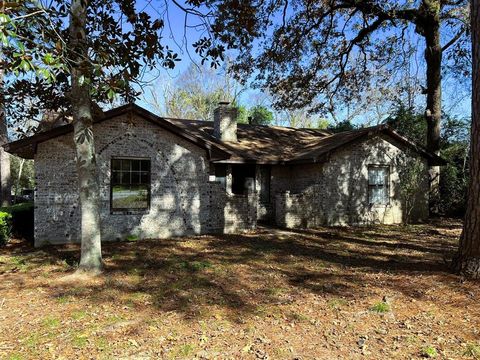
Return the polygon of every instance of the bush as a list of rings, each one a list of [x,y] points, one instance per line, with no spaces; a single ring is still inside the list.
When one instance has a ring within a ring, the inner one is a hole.
[[[0,213],[8,213],[11,217],[11,232],[14,236],[25,239],[33,243],[34,235],[34,203],[22,203],[14,205],[8,207],[0,208]]]
[[[1,211],[0,214],[0,246],[5,246],[8,241],[10,237],[11,233],[11,222],[12,218],[11,214],[7,212]]]

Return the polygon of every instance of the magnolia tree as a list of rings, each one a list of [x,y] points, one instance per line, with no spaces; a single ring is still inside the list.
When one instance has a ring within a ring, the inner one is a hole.
[[[132,0],[118,0],[105,2],[101,0],[78,0],[66,1],[44,1],[2,2],[0,37],[2,45],[2,64],[5,72],[4,98],[9,120],[18,122],[26,116],[30,118],[39,115],[41,109],[66,113],[72,116],[74,129],[73,138],[75,146],[81,214],[81,251],[80,270],[99,272],[102,267],[99,203],[99,186],[97,178],[93,126],[92,100],[100,102],[119,96],[130,102],[138,95],[133,89],[133,84],[140,82],[141,71],[146,68],[166,67],[173,68],[178,59],[175,53],[161,43],[161,32],[164,26],[163,19],[154,19],[145,12],[136,10],[136,2]]]

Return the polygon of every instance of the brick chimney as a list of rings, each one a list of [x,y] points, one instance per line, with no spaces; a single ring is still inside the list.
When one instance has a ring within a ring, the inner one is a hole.
[[[223,101],[219,102],[218,106],[214,111],[214,136],[218,139],[222,141],[229,142],[237,142],[237,108],[230,105],[230,102]]]

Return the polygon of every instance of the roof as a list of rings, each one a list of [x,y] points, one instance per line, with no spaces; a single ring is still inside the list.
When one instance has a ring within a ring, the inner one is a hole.
[[[94,122],[97,123],[131,112],[207,150],[210,161],[215,162],[238,163],[277,164],[288,164],[311,163],[325,161],[333,151],[358,141],[382,134],[386,135],[403,144],[427,159],[431,165],[442,165],[446,162],[435,154],[428,152],[425,148],[402,136],[386,125],[381,125],[333,134],[327,131],[315,129],[298,129],[285,127],[238,124],[237,134],[238,142],[223,142],[213,137],[213,122],[209,121],[178,119],[158,116],[134,104],[130,104],[105,112],[102,117],[96,118]],[[37,144],[73,131],[73,125],[67,124],[32,136],[3,145],[8,152],[27,158],[33,158],[35,153]]]

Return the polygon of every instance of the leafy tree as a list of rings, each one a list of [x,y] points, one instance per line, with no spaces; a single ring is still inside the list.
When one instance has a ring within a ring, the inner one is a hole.
[[[439,184],[439,197],[435,205],[439,213],[451,216],[461,216],[465,213],[466,199],[465,195],[468,178],[468,156],[469,140],[468,121],[453,117],[448,114],[443,113],[444,123],[441,135],[441,147],[442,157],[447,160],[447,165],[442,168],[442,173]],[[396,131],[421,145],[425,145],[425,135],[427,131],[427,126],[423,120],[423,115],[402,105],[400,105],[397,109],[390,117],[385,120],[385,123],[393,127]]]
[[[426,145],[426,138],[427,126],[423,119],[423,115],[417,112],[413,108],[408,108],[400,104],[395,111],[384,122],[392,127],[400,133],[415,141],[419,144]]]
[[[334,133],[342,132],[347,131],[355,130],[356,128],[356,126],[349,121],[348,120],[344,120],[335,124],[330,124],[326,129]]]
[[[274,117],[273,112],[268,109],[267,107],[260,105],[256,105],[249,110],[249,120],[251,124],[258,125],[270,125],[273,121]]]
[[[81,253],[80,270],[98,271],[102,268],[99,205],[99,186],[96,174],[96,165],[93,129],[92,98],[98,101],[107,101],[119,96],[131,101],[137,94],[133,89],[133,83],[138,82],[143,67],[152,68],[160,66],[173,68],[178,58],[172,50],[161,44],[161,31],[164,26],[163,19],[153,19],[145,11],[137,11],[134,0],[119,0],[106,2],[98,0],[73,0],[69,3],[59,0],[54,0],[45,5],[31,1],[15,2],[2,12],[1,34],[6,78],[5,98],[11,117],[20,121],[26,110],[33,116],[38,115],[38,110],[28,104],[35,102],[40,109],[61,110],[72,114],[74,127],[73,138],[75,146],[81,210]]]
[[[276,96],[276,106],[283,108],[303,108],[308,106],[312,112],[321,111],[336,103],[345,106],[361,99],[368,89],[386,89],[393,83],[398,82],[397,72],[410,60],[411,53],[416,51],[416,39],[420,40],[424,48],[425,83],[423,92],[426,96],[425,117],[427,125],[427,148],[438,154],[440,150],[442,97],[441,93],[442,67],[459,75],[469,74],[468,0],[420,0],[416,1],[350,0],[331,0],[269,1],[253,0],[240,2],[236,0],[189,0],[189,4],[195,7],[208,6],[215,19],[212,29],[219,42],[214,44],[205,37],[199,51],[207,60],[222,52],[221,43],[238,51],[239,56],[233,68],[239,79],[253,78],[253,84],[267,90]],[[438,181],[439,168],[435,167],[431,170],[432,182]],[[441,38],[447,39],[442,45]]]
[[[473,66],[472,71],[473,78],[472,95],[472,114],[471,137],[470,164],[470,176],[467,197],[467,207],[464,224],[457,255],[453,262],[454,268],[462,274],[470,278],[480,278],[480,173],[480,0],[472,0],[471,7],[471,13]]]

